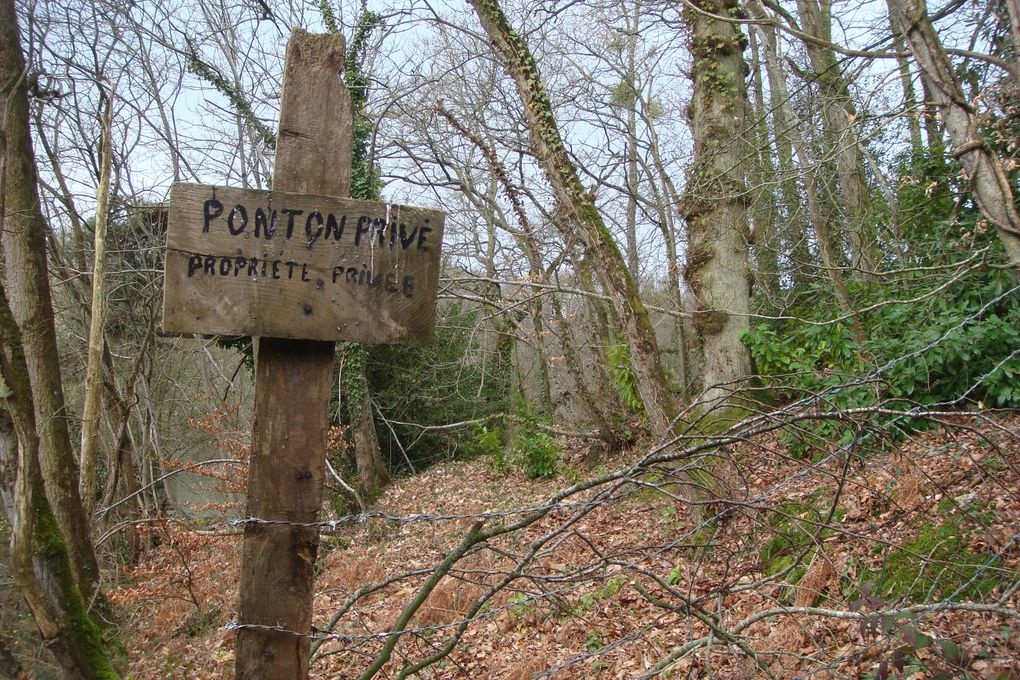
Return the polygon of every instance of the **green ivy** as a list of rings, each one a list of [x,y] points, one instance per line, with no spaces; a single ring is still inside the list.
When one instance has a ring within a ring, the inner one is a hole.
[[[371,155],[371,142],[374,128],[372,122],[365,113],[368,99],[370,81],[364,70],[364,62],[370,39],[374,30],[382,25],[383,19],[379,14],[366,10],[359,17],[358,28],[350,41],[344,63],[344,81],[351,96],[354,113],[352,144],[351,197],[365,200],[378,200],[381,195],[382,184],[378,167]]]

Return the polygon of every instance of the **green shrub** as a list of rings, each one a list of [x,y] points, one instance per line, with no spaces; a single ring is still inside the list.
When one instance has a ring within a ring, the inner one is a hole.
[[[515,437],[511,445],[511,462],[531,479],[539,478],[546,479],[554,477],[558,473],[559,465],[560,448],[552,436],[545,432],[537,429],[528,428],[520,431]]]
[[[982,402],[986,406],[1020,408],[1020,357],[1010,356],[1020,345],[1020,296],[1008,292],[1015,283],[1008,271],[990,269],[973,272],[926,299],[904,304],[886,304],[858,317],[867,339],[859,343],[852,338],[847,321],[816,324],[791,319],[754,325],[744,336],[764,385],[771,388],[781,401],[813,396],[821,407],[833,411],[881,404],[887,408],[906,410],[919,405],[951,405]],[[834,420],[820,422],[783,434],[794,455],[807,455],[815,442],[846,444],[856,437],[867,439],[853,424]],[[854,289],[861,308],[889,299],[918,297],[918,292],[934,284],[909,277],[894,284]],[[899,416],[887,433],[893,435],[916,428],[921,423]],[[804,317],[824,322],[818,304],[803,311]],[[892,417],[875,415],[870,423],[883,428],[891,423]]]
[[[488,457],[502,457],[503,449],[503,442],[502,429],[497,425],[490,425],[486,423],[472,425],[472,437],[460,443],[459,449],[467,458]]]
[[[540,420],[531,409],[524,408],[522,421],[517,427],[508,444],[504,444],[504,432],[498,425],[485,423],[473,426],[471,438],[461,442],[459,447],[465,456],[486,458],[490,468],[496,472],[504,474],[513,469],[518,469],[531,479],[547,479],[556,476],[559,471],[560,448],[554,438],[540,428]]]
[[[450,456],[459,448],[458,438],[464,435],[440,430],[423,432],[420,426],[437,425],[480,419],[506,413],[509,409],[512,379],[509,367],[494,360],[493,349],[476,329],[480,321],[480,311],[460,304],[445,304],[439,306],[434,342],[423,346],[401,345],[369,345],[366,362],[366,376],[372,398],[391,425],[377,419],[377,431],[381,448],[393,467],[404,463],[401,445],[416,466],[425,465]]]
[[[981,217],[959,165],[940,148],[903,154],[894,167],[897,218],[893,220],[887,200],[873,200],[879,222],[897,226],[881,234],[888,260],[882,266],[892,273],[867,282],[842,272],[854,309],[869,309],[855,317],[864,339],[856,341],[846,320],[839,300],[828,283],[797,294],[797,304],[781,319],[755,325],[744,335],[764,384],[773,389],[778,399],[792,400],[810,396],[823,409],[833,410],[881,405],[902,411],[920,405],[1020,407],[1020,357],[1010,355],[1020,347],[1020,297],[1013,272],[1002,264],[1005,256],[994,231]],[[842,443],[868,437],[851,424],[832,421],[804,427],[800,433],[787,435],[795,454],[807,455],[811,442]],[[874,416],[869,423],[894,435],[921,425],[907,418]],[[956,264],[984,250],[990,266],[981,268],[978,258],[965,264]]]
[[[636,378],[633,372],[631,362],[631,356],[627,345],[622,338],[617,338],[608,348],[606,356],[613,385],[622,403],[628,408],[636,412],[643,412],[643,404],[637,386]]]

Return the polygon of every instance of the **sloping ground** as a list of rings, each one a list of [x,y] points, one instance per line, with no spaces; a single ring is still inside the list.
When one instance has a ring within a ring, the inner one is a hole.
[[[379,677],[398,677],[402,669],[441,651],[455,632],[463,635],[450,653],[411,677],[436,678],[634,678],[662,670],[662,677],[944,677],[1015,678],[1020,674],[1020,536],[1020,417],[955,421],[862,458],[828,455],[818,462],[790,458],[772,434],[760,435],[726,451],[716,468],[727,497],[706,506],[707,525],[697,529],[668,469],[647,471],[570,494],[533,516],[521,509],[540,508],[573,482],[623,467],[628,461],[614,458],[595,469],[569,470],[553,481],[532,481],[517,473],[496,473],[481,460],[443,465],[391,485],[376,506],[396,519],[370,519],[325,538],[314,616],[324,642],[316,649],[313,678],[356,678],[383,649],[404,608],[446,554],[472,530],[521,524],[516,530],[472,546],[414,614]],[[131,655],[131,673],[138,678],[231,678],[234,633],[224,628],[236,602],[239,538],[201,535],[166,524],[152,529],[162,543],[114,596],[126,627],[121,633]]]

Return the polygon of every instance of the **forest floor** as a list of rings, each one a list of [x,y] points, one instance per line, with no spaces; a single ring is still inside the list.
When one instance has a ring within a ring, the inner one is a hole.
[[[741,497],[709,531],[690,539],[688,506],[661,489],[641,488],[601,503],[570,524],[566,508],[476,549],[441,583],[410,622],[417,633],[405,636],[378,677],[395,678],[401,667],[436,652],[482,593],[517,564],[537,539],[552,536],[519,580],[502,589],[475,615],[450,655],[412,678],[637,678],[673,652],[682,651],[660,677],[981,678],[1020,678],[1020,417],[1013,415],[980,421],[963,419],[910,436],[864,458],[829,457],[818,463],[793,458],[773,434],[761,435],[730,452]],[[392,483],[373,507],[394,516],[430,515],[432,520],[363,522],[326,537],[319,557],[314,622],[333,636],[316,651],[312,678],[354,678],[369,665],[424,577],[467,532],[478,514],[509,511],[486,522],[514,521],[513,509],[539,506],[576,480],[623,466],[637,451],[592,463],[577,442],[568,442],[564,471],[553,480],[532,480],[515,471],[498,473],[486,460],[447,463]],[[162,541],[113,593],[133,678],[232,678],[235,633],[227,625],[235,616],[241,536],[204,535],[167,524],[153,529]],[[334,627],[329,620],[357,588],[407,574],[358,601]]]

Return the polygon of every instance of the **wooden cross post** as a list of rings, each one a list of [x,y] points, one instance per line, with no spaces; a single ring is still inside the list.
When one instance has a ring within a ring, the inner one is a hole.
[[[235,676],[236,680],[292,680],[308,678],[314,567],[317,555],[330,396],[336,340],[384,343],[427,341],[432,335],[444,214],[437,211],[341,198],[349,193],[352,122],[352,102],[341,80],[344,43],[338,34],[319,36],[295,29],[288,42],[273,192],[177,183],[171,190],[163,327],[166,333],[258,335],[254,416],[239,597]]]
[[[321,504],[335,342],[281,339],[263,336],[257,343],[254,415],[245,516],[302,523],[318,521]],[[350,96],[338,77],[343,69],[344,46],[341,35],[316,36],[296,31],[290,38],[286,54],[273,183],[274,190],[348,197],[350,188],[350,162],[353,116]],[[314,576],[319,540],[318,527],[249,524],[245,526],[240,579],[238,618],[239,623],[269,625],[304,634],[311,631]],[[310,639],[288,633],[240,628],[235,641],[235,678],[239,680],[302,679],[308,676]]]

